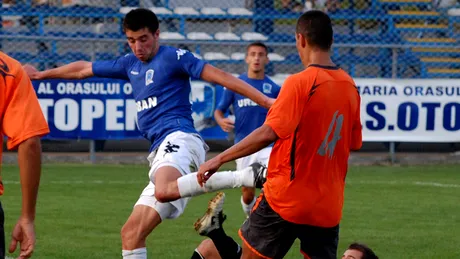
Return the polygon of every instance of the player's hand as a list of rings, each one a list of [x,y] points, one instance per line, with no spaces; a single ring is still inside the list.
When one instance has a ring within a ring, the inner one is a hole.
[[[39,71],[33,66],[29,64],[27,64],[23,66],[23,68],[31,80],[38,80],[42,79],[42,73]]]
[[[209,160],[200,166],[200,167],[197,174],[197,180],[199,184],[203,187],[203,183],[204,185],[208,179],[223,165],[218,157],[218,156],[211,159]]]
[[[34,222],[35,221],[23,218],[20,218],[16,224],[13,230],[12,235],[12,239],[9,248],[9,252],[12,253],[16,250],[19,241],[20,249],[20,254],[18,259],[25,259],[31,257],[34,249],[36,240],[35,235],[35,227]]]
[[[218,121],[217,121],[219,125],[222,129],[222,130],[226,132],[230,132],[232,131],[234,127],[234,121],[228,118],[224,118]]]

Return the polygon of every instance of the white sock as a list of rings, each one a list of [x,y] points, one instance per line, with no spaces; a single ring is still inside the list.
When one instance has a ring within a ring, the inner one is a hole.
[[[249,216],[256,201],[256,197],[254,197],[250,204],[246,204],[243,200],[243,196],[241,196],[241,202],[243,210],[247,217],[249,217]]]
[[[254,176],[253,172],[252,167],[250,167],[237,171],[227,171],[217,172],[211,176],[203,187],[198,184],[197,177],[197,173],[192,173],[181,177],[177,180],[179,192],[182,197],[190,197],[198,195],[209,192],[232,188],[247,187],[254,187]]]
[[[132,250],[122,250],[122,253],[123,259],[147,259],[147,251],[145,247],[144,248],[140,248]]]

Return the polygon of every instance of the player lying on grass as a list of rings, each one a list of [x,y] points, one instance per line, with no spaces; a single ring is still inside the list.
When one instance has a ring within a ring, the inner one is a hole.
[[[98,61],[94,62],[80,61],[42,72],[31,71],[30,77],[37,80],[50,78],[73,79],[82,79],[94,76],[128,80],[132,85],[137,107],[138,128],[142,135],[151,142],[148,159],[150,164],[149,181],[135,205],[132,212],[121,231],[123,259],[138,259],[147,258],[146,238],[163,220],[177,218],[182,214],[191,196],[226,188],[253,187],[258,178],[260,169],[257,165],[238,171],[226,171],[203,186],[199,185],[196,174],[192,173],[204,162],[207,146],[194,126],[190,98],[191,89],[190,78],[200,78],[205,81],[221,85],[247,97],[263,107],[269,108],[274,101],[243,81],[197,58],[190,52],[159,44],[160,32],[157,16],[148,9],[135,9],[126,14],[123,23],[123,28],[132,53],[111,61]]]
[[[223,226],[226,217],[223,211],[223,206],[225,199],[225,193],[219,192],[209,203],[207,213],[200,219],[196,222],[195,227],[197,231],[200,235],[208,237],[207,239],[203,240],[195,250],[191,258],[192,259],[240,259],[242,252],[241,248],[231,237],[226,235]],[[367,245],[359,243],[351,243],[340,258],[345,259],[378,259],[374,252]],[[210,217],[209,215],[213,215],[215,218]]]

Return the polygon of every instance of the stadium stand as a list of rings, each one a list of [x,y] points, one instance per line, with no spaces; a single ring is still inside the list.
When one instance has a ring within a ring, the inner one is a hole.
[[[46,1],[26,0],[4,1],[0,9],[1,16],[0,39],[1,49],[21,61],[38,65],[42,68],[79,59],[89,60],[110,59],[128,52],[121,26],[123,15],[133,8],[145,6],[147,1],[161,20],[161,39],[165,44],[186,46],[198,56],[233,73],[244,72],[244,55],[240,56],[243,48],[249,41],[264,41],[270,46],[272,63],[269,70],[271,74],[287,74],[299,71],[302,67],[295,48],[294,25],[299,13],[279,6],[278,2],[254,0],[251,7],[241,0],[218,1],[214,0],[194,1],[190,0],[112,1],[80,0]],[[333,59],[355,77],[414,78],[460,77],[460,55],[458,26],[460,22],[460,10],[456,6],[450,7],[439,6],[430,0],[381,0],[340,2],[339,8],[328,11],[335,24]]]

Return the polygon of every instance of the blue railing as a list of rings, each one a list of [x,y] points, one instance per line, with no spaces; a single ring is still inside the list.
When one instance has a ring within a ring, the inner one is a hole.
[[[352,6],[348,9],[335,11],[330,14],[333,21],[346,21],[347,33],[335,33],[333,46],[351,48],[350,52],[345,54],[333,53],[334,59],[341,63],[349,65],[352,75],[357,65],[368,65],[391,66],[396,61],[403,67],[419,67],[419,73],[414,77],[430,77],[427,66],[435,66],[446,63],[443,61],[423,62],[421,57],[428,54],[440,57],[457,57],[457,51],[449,52],[412,52],[410,48],[419,47],[447,47],[451,49],[459,49],[457,42],[443,41],[439,42],[421,41],[407,41],[401,36],[401,32],[436,32],[454,39],[460,38],[454,29],[454,25],[460,22],[460,17],[448,16],[441,10],[437,13],[391,14],[387,12],[396,4],[373,0],[370,5],[371,9],[357,10]],[[0,9],[2,16],[36,17],[37,23],[26,23],[23,29],[14,31],[0,28],[0,39],[23,41],[44,41],[51,42],[51,49],[47,52],[40,52],[36,55],[31,52],[19,52],[11,54],[22,61],[34,63],[53,62],[57,61],[68,62],[78,59],[87,59],[91,60],[108,59],[123,53],[126,48],[121,23],[124,16],[118,6],[113,8],[87,7],[67,7],[63,8],[46,6],[32,6],[31,1],[27,1],[26,5],[19,5]],[[191,31],[187,28],[187,21],[214,20],[250,20],[253,25],[253,31],[263,31],[269,45],[275,47],[287,46],[293,48],[295,40],[293,32],[273,32],[273,24],[269,24],[264,28],[260,28],[259,21],[296,20],[299,13],[287,13],[271,9],[253,9],[253,15],[230,15],[225,8],[226,15],[200,15],[158,14],[160,20],[175,20],[179,21],[178,32],[184,36],[183,40],[167,39],[168,43],[194,46],[194,52],[200,55],[201,46],[222,44],[229,45],[246,45],[245,41],[223,41],[214,39],[208,40],[193,40],[187,39],[186,34]],[[85,31],[76,31],[68,32],[64,25],[62,30],[47,31],[45,22],[48,17],[69,17],[111,19],[111,24],[117,26],[116,30],[100,33]],[[85,53],[66,53],[59,55],[56,49],[56,41],[76,41],[99,42],[118,42],[118,50],[111,52],[89,51]],[[397,26],[401,21],[409,19],[422,20],[438,22],[442,20],[448,21],[445,27],[427,27]],[[372,32],[361,32],[356,30],[356,24],[362,21],[373,21],[377,23],[377,29]],[[300,63],[295,51],[286,54],[284,60],[272,62],[275,64],[292,65]],[[354,54],[352,49],[364,47],[382,47],[381,51],[363,56]],[[394,72],[388,73],[388,69],[382,68],[381,77],[399,76],[401,68]],[[219,60],[210,62],[217,64],[240,64],[242,60]],[[457,61],[452,63],[448,68],[455,68],[460,67]],[[420,7],[428,7],[429,3],[423,2],[416,5]],[[394,59],[394,49],[400,49]]]

